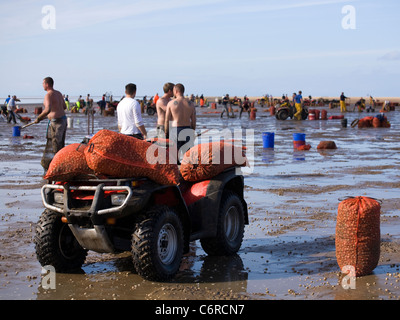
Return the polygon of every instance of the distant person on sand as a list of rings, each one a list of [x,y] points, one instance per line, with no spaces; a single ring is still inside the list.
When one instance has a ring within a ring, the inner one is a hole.
[[[68,111],[69,110],[70,110],[69,96],[67,94],[65,97],[65,103]]]
[[[11,98],[11,97],[9,94],[8,97],[6,99],[4,105],[5,103],[6,107],[9,102]]]
[[[7,106],[10,100],[11,100],[11,96],[9,94],[8,97],[5,101],[4,105],[1,106],[1,115],[5,117],[7,116]]]
[[[67,127],[67,119],[65,113],[66,105],[62,94],[58,91],[54,90],[54,80],[50,77],[48,77],[43,80],[43,88],[47,93],[44,99],[44,110],[36,119],[34,123],[38,123],[47,117],[49,120],[47,131],[47,141],[45,150],[41,162],[43,168],[47,171],[51,161],[56,153],[65,146],[65,139]]]
[[[302,120],[302,116],[303,106],[302,107],[303,102],[302,91],[299,91],[298,95],[296,95],[295,100],[295,104],[296,112],[294,116],[296,120]]]
[[[147,138],[147,132],[143,123],[141,114],[141,110],[139,102],[135,99],[137,88],[135,84],[131,83],[126,85],[125,90],[126,96],[119,103],[117,107],[118,126],[120,133],[137,138],[143,140]]]
[[[168,103],[166,111],[165,124],[166,136],[170,138],[174,144],[171,148],[175,149],[178,162],[180,153],[184,154],[188,150],[194,145],[194,131],[196,128],[196,111],[193,103],[184,97],[185,87],[181,84],[176,84],[173,91],[175,98]]]
[[[222,102],[224,109],[221,114],[220,117],[223,118],[223,113],[224,115],[225,111],[227,112],[227,116],[228,118],[230,117],[229,114],[230,103],[229,94],[225,94],[227,95],[223,98]],[[232,113],[232,117],[234,117],[233,112]],[[228,106],[229,103],[229,108]]]
[[[344,94],[344,93],[343,91],[340,97],[340,108],[341,112],[347,112],[346,104],[346,100],[347,98]]]
[[[171,99],[174,95],[173,91],[174,89],[174,84],[169,82],[164,84],[163,88],[164,94],[163,96],[157,99],[156,106],[158,120],[157,121],[157,134],[156,132],[157,137],[165,137],[165,118],[167,106]]]
[[[17,100],[15,95],[11,97],[7,105],[7,123],[11,123],[11,119],[15,125],[16,123],[15,111],[16,109],[16,100]]]
[[[239,118],[241,118],[243,111],[246,111],[248,114],[250,118],[250,102],[249,98],[245,95],[243,99],[243,105],[242,103],[241,108]]]
[[[86,106],[88,109],[92,109],[93,105],[93,98],[92,100],[89,93],[86,98]]]
[[[159,100],[160,97],[159,96],[157,92],[153,99],[154,104],[156,105],[158,100]]]
[[[295,99],[297,95],[296,93],[293,93],[292,98],[292,107],[295,108]]]

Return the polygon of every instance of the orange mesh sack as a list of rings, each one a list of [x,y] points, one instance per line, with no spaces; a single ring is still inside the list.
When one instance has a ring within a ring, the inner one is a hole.
[[[336,143],[333,141],[321,141],[318,146],[317,149],[319,150],[336,149],[337,149]]]
[[[372,122],[372,124],[374,128],[378,128],[382,127],[382,125],[381,120],[376,117],[375,117]]]
[[[84,152],[87,148],[87,145],[83,144],[76,143],[67,146],[58,151],[53,158],[50,164],[47,173],[43,178],[52,181],[67,181],[81,176],[86,177],[89,175],[94,174],[87,164],[86,159]]]
[[[146,141],[138,139],[108,130],[101,130],[93,136],[89,142],[89,146],[85,153],[87,162],[90,168],[98,174],[120,178],[137,177],[144,177],[163,185],[174,185],[178,184],[180,176],[178,167],[176,163],[170,164],[168,158],[168,152],[165,152],[165,157],[159,157],[163,160],[158,162],[158,154],[161,147],[155,148],[148,151],[152,144]]]
[[[374,118],[373,116],[369,116],[359,120],[358,124],[358,128],[369,128],[373,127],[373,122]]]
[[[341,270],[346,266],[350,266],[355,268],[355,274],[357,277],[371,274],[378,264],[380,255],[380,203],[373,199],[364,197],[357,197],[345,200],[339,204],[336,231],[336,256],[338,264]]]
[[[238,147],[220,140],[219,142],[205,143],[194,146],[186,152],[181,162],[180,172],[184,180],[193,182],[210,179],[227,169],[227,168],[241,166],[246,166],[248,162],[242,147]]]

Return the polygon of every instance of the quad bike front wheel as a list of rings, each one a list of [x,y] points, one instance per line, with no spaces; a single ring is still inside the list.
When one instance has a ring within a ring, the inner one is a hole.
[[[178,271],[182,260],[184,243],[182,222],[176,212],[166,206],[156,206],[150,210],[139,219],[132,237],[132,249],[133,263],[138,274],[147,280],[164,281],[171,279]]]
[[[241,246],[244,234],[244,211],[241,199],[237,194],[231,191],[224,191],[222,197],[219,211],[216,237],[201,239],[201,245],[205,252],[210,255],[223,256],[229,256],[237,253]]]
[[[41,265],[45,266],[49,265],[54,267],[57,272],[72,272],[80,270],[87,256],[87,250],[83,249],[77,241],[69,227],[61,221],[61,215],[55,212],[46,209],[42,214],[36,226],[36,233],[34,239],[35,248],[37,257]]]

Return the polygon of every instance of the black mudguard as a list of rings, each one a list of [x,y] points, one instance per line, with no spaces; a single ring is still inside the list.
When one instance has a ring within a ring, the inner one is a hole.
[[[232,168],[225,171],[212,179],[207,188],[206,196],[188,207],[192,224],[191,241],[203,238],[212,237],[216,236],[217,230],[217,222],[222,195],[225,190],[230,190],[236,193],[242,200],[245,218],[245,224],[248,225],[248,215],[247,204],[244,198],[244,180],[243,176],[235,174],[235,168]]]

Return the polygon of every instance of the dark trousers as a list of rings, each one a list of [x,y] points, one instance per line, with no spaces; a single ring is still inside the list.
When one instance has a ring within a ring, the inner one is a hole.
[[[12,119],[15,125],[16,123],[16,119],[15,115],[13,111],[9,110],[8,112],[7,119],[7,123],[11,123],[11,121]]]

